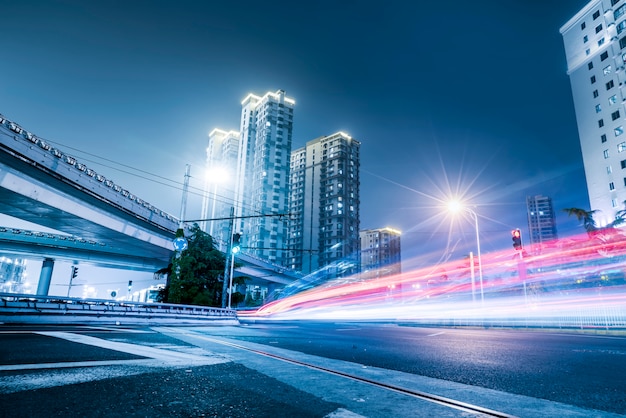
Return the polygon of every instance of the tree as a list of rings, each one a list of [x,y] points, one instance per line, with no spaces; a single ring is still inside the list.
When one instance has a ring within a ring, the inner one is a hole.
[[[594,214],[598,211],[592,210],[588,211],[583,209],[577,208],[567,208],[562,210],[570,216],[575,216],[578,220],[583,222],[583,225],[585,229],[590,236],[598,230],[595,220],[593,218]]]
[[[212,237],[201,230],[198,225],[194,224],[191,229],[191,236],[187,237],[189,243],[187,248],[173,258],[171,266],[168,272],[168,283],[160,295],[160,300],[169,303],[211,306],[220,307],[221,303],[222,283],[220,279],[225,267],[225,256],[214,247]]]

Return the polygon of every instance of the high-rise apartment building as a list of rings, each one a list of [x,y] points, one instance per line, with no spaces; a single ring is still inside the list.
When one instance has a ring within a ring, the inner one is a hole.
[[[623,209],[626,198],[626,122],[625,94],[626,84],[626,0],[592,0],[560,29],[563,39],[567,61],[567,70],[571,84],[591,209],[597,211],[594,217],[600,227],[614,220],[617,211]]]
[[[557,233],[555,212],[554,211],[551,198],[539,195],[535,196],[526,196],[529,234],[529,243],[533,249],[540,249],[542,244],[558,238]]]
[[[0,256],[0,292],[9,293],[31,293],[32,291],[26,281],[26,269],[27,261],[24,259],[4,256]]]
[[[284,90],[279,90],[274,93],[270,92],[261,97],[251,94],[242,101],[242,107],[234,205],[235,219],[234,232],[242,233],[241,242],[246,252],[276,264],[284,265],[284,248],[286,248],[288,201],[289,160],[291,154],[294,100],[286,96]]]
[[[307,274],[324,267],[329,268],[330,275],[343,276],[358,272],[360,262],[359,217],[360,199],[359,195],[360,183],[360,142],[341,132],[321,137],[308,142],[304,147],[291,152],[291,173],[289,207],[290,216],[288,239],[289,254],[285,266]]]
[[[238,131],[226,131],[219,129],[214,129],[209,134],[208,145],[206,151],[206,178],[204,194],[202,205],[202,219],[222,219],[230,216],[230,208],[233,207],[235,179],[236,175],[235,169],[237,165],[240,140],[240,135]],[[225,220],[218,221],[206,221],[201,223],[202,229],[207,232],[218,242],[224,246],[228,241],[229,221]]]
[[[377,278],[401,273],[401,232],[391,228],[385,228],[364,230],[360,231],[361,261],[361,278]]]

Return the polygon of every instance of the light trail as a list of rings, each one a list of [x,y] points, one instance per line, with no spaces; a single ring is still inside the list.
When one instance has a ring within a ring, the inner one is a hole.
[[[612,234],[590,238],[586,235],[547,243],[543,247],[541,252],[534,255],[525,254],[521,260],[519,252],[512,250],[484,254],[482,258],[484,303],[480,301],[478,279],[472,284],[469,260],[456,260],[395,275],[374,279],[367,279],[358,275],[330,280],[315,287],[269,303],[253,312],[238,312],[241,317],[249,316],[276,319],[393,320],[441,323],[447,321],[487,321],[494,324],[511,325],[526,324],[530,326],[597,327],[609,328],[626,327],[626,237],[618,230]]]

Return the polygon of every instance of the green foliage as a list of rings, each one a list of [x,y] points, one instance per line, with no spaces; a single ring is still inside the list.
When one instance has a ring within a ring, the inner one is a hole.
[[[211,236],[202,231],[196,223],[191,229],[191,236],[187,237],[189,245],[186,250],[174,257],[166,288],[162,293],[165,301],[169,303],[211,306],[220,307],[221,303],[222,283],[220,279],[225,267],[225,256],[213,246],[213,240]]]

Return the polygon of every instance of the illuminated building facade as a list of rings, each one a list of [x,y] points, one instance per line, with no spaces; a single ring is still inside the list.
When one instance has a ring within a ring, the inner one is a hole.
[[[539,250],[542,243],[557,239],[556,218],[552,203],[552,198],[538,195],[536,196],[530,196],[526,197],[529,234],[529,243],[533,250]]]
[[[374,278],[392,275],[401,273],[401,232],[391,228],[385,228],[364,230],[360,231],[361,261],[361,278]]]
[[[290,218],[287,244],[289,251],[286,267],[308,274],[322,268],[328,269],[329,277],[339,277],[358,272],[360,261],[359,219],[360,197],[360,142],[341,132],[321,137],[308,142],[304,147],[291,152],[291,164],[289,206]]]
[[[592,0],[561,28],[567,62],[567,72],[570,78],[591,210],[597,211],[593,216],[600,227],[614,220],[616,212],[624,208],[626,197],[626,115],[625,103],[626,75],[626,0]]]
[[[286,96],[282,89],[273,93],[269,92],[261,97],[251,94],[243,100],[240,127],[240,144],[238,155],[234,205],[236,221],[234,231],[242,234],[241,243],[247,253],[280,265],[284,264],[284,250],[286,246],[287,228],[288,198],[289,164],[292,142],[294,100]]]
[[[240,140],[240,133],[236,131],[226,131],[219,129],[215,129],[210,132],[208,144],[206,151],[206,179],[202,209],[202,219],[221,219],[230,217],[230,208],[233,207],[235,178],[235,169],[237,165]],[[225,220],[201,222],[202,229],[210,234],[218,243],[222,244],[222,250],[228,241],[229,221]]]
[[[26,268],[27,264],[26,260],[18,258],[13,258],[4,256],[0,256],[0,292],[7,293],[32,293],[32,288],[31,290],[28,283],[26,280]]]

